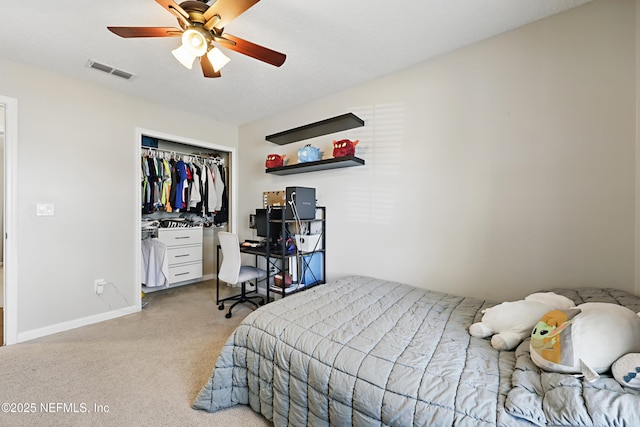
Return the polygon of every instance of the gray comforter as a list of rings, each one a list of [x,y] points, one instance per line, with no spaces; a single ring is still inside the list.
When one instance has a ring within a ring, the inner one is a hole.
[[[528,339],[519,346],[515,353],[517,360],[512,379],[513,388],[508,394],[506,404],[507,411],[517,417],[528,420],[534,425],[544,426],[548,425],[569,426],[611,426],[632,427],[640,426],[640,390],[635,390],[621,386],[611,375],[603,375],[597,381],[590,383],[574,376],[542,371],[533,363],[529,355]],[[564,289],[551,289],[556,293],[564,295],[580,304],[587,302],[605,302],[623,305],[636,312],[640,312],[640,298],[617,289],[581,288],[572,290]]]
[[[456,296],[366,277],[350,277],[273,302],[250,314],[228,339],[217,361],[210,379],[200,392],[192,407],[214,412],[239,404],[248,405],[278,426],[330,425],[341,426],[387,425],[392,426],[507,426],[556,425],[611,426],[640,425],[640,397],[637,392],[621,387],[612,378],[602,378],[592,385],[567,375],[541,373],[531,362],[526,351],[500,352],[491,347],[489,341],[471,337],[467,331],[470,324],[481,319],[481,310],[494,304],[475,299]],[[579,289],[561,292],[578,302],[590,301],[615,301],[640,312],[640,298],[608,289]]]

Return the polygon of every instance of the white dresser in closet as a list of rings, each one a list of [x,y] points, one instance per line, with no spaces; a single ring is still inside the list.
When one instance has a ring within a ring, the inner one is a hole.
[[[166,245],[169,273],[169,285],[176,283],[199,278],[203,275],[203,227],[191,227],[187,228],[158,228],[158,239]]]

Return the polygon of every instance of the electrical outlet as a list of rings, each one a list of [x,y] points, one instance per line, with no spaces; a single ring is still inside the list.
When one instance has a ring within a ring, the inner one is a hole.
[[[54,204],[50,203],[37,203],[36,206],[36,215],[39,216],[53,216],[54,214]]]
[[[104,286],[106,283],[107,282],[103,279],[96,279],[94,282],[96,295],[97,293],[98,295],[102,294],[104,291]]]

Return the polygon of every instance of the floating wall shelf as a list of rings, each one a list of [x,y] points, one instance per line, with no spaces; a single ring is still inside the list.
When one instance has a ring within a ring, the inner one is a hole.
[[[356,166],[361,166],[366,163],[363,159],[353,156],[347,156],[343,157],[332,158],[311,162],[300,163],[274,168],[269,168],[264,171],[267,173],[272,173],[278,175],[285,175],[308,172]]]
[[[279,145],[283,145],[303,140],[354,128],[364,126],[364,121],[352,113],[347,113],[342,115],[320,121],[295,128],[264,137],[269,141]]]

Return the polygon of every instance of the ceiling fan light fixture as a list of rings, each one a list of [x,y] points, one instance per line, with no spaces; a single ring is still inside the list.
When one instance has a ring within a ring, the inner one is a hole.
[[[172,50],[173,56],[184,66],[189,69],[192,69],[193,63],[196,57],[191,53],[189,49],[186,48],[182,45],[176,49]]]
[[[118,36],[125,38],[135,38],[148,37],[152,38],[169,37],[181,37],[181,46],[172,51],[175,58],[188,69],[192,69],[195,59],[198,58],[204,77],[211,78],[221,77],[219,71],[229,60],[215,45],[221,44],[225,48],[277,67],[281,66],[286,59],[286,55],[240,38],[224,33],[225,26],[254,5],[260,0],[216,0],[182,1],[178,4],[175,0],[155,0],[174,17],[178,19],[179,27],[121,27],[107,26],[108,30]]]
[[[215,72],[217,72],[229,62],[230,58],[225,55],[220,49],[214,47],[206,54],[213,67]]]
[[[194,57],[200,57],[205,54],[206,54],[209,46],[210,37],[205,30],[195,26],[191,26],[185,30],[182,35],[182,46],[189,50]]]

